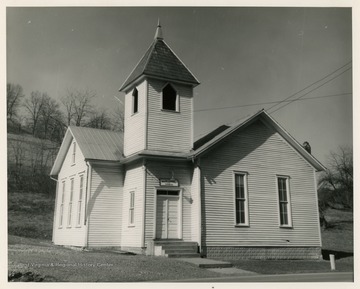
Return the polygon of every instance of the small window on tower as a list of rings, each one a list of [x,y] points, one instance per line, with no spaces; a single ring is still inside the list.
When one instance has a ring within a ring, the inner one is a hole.
[[[133,105],[132,110],[132,114],[134,114],[138,112],[138,90],[135,88],[132,95]]]
[[[162,92],[162,109],[167,110],[176,111],[180,110],[178,108],[178,98],[176,90],[169,84],[167,85],[166,85]]]

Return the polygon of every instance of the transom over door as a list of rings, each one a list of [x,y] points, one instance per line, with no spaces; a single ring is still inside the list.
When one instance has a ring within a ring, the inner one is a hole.
[[[157,201],[156,224],[156,239],[175,239],[179,238],[179,192],[177,191],[158,191],[157,196]],[[170,192],[170,196],[168,193]]]

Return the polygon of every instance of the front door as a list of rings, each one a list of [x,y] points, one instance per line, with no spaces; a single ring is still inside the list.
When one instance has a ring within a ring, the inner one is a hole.
[[[157,190],[157,202],[156,225],[156,239],[175,239],[179,238],[179,191]]]

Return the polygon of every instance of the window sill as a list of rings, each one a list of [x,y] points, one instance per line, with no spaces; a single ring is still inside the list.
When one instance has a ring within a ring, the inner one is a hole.
[[[74,228],[81,228],[81,225],[78,225]]]
[[[176,110],[161,109],[161,111],[166,112],[173,113],[177,113],[178,114],[181,112]]]
[[[63,229],[63,226],[59,226],[61,227],[58,227],[58,229]]]
[[[68,226],[65,228],[70,229],[72,228],[72,226]]]
[[[289,225],[280,225],[279,228],[288,229],[293,229],[293,226]]]
[[[235,224],[234,227],[250,227],[250,225],[248,224]]]
[[[134,228],[136,226],[134,225],[128,225],[128,228]]]
[[[140,113],[138,112],[134,112],[136,113],[132,113],[131,116],[131,117],[136,115]]]
[[[72,163],[71,166],[72,167],[76,165],[76,163]]]

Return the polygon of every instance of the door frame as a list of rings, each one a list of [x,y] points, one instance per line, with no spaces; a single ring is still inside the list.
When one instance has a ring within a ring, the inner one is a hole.
[[[153,240],[157,239],[156,238],[156,227],[157,221],[156,217],[157,213],[157,198],[158,200],[157,194],[158,196],[157,191],[160,190],[175,191],[179,191],[179,195],[178,214],[178,238],[182,240],[183,234],[182,230],[183,224],[183,219],[182,221],[183,213],[183,203],[182,199],[183,193],[183,188],[179,187],[158,186],[154,188],[154,204],[153,225]]]

